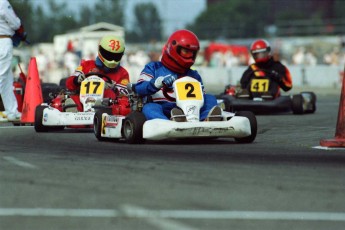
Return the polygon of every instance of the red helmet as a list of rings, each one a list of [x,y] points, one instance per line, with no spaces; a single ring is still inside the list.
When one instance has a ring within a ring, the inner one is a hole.
[[[250,48],[251,53],[256,63],[258,63],[267,62],[271,57],[271,49],[270,45],[267,41],[263,39],[260,39],[253,42]]]
[[[184,73],[194,64],[197,54],[197,53],[200,48],[199,41],[196,35],[192,32],[188,30],[178,30],[173,33],[169,38],[163,48],[162,53],[162,60],[163,65],[175,72],[180,73]]]

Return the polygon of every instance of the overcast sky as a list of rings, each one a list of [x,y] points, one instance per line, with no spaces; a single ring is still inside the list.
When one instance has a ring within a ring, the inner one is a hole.
[[[134,22],[133,11],[136,4],[140,3],[144,3],[151,2],[155,4],[158,10],[161,19],[163,24],[164,35],[169,36],[174,30],[184,28],[187,24],[192,22],[202,11],[206,9],[206,0],[124,0],[125,4],[125,28],[132,29]],[[69,8],[77,11],[80,6],[85,4],[94,5],[98,0],[54,0],[60,2],[66,2]],[[35,5],[42,5],[43,7],[47,5],[47,0],[28,0],[34,2]]]

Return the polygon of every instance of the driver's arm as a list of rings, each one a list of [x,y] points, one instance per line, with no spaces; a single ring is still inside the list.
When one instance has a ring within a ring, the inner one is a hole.
[[[282,89],[285,91],[289,91],[292,87],[292,78],[290,72],[287,67],[279,63],[275,65],[275,69],[271,71],[277,76],[275,76],[276,80],[275,80],[281,88]]]
[[[253,74],[253,70],[250,68],[248,68],[243,74],[240,81],[241,87],[242,89],[246,89],[247,88],[249,84]]]
[[[285,67],[284,73],[281,83],[278,85],[285,91],[290,91],[288,90],[292,89],[292,79],[290,71]]]
[[[81,84],[82,78],[85,79],[85,74],[82,72],[78,70],[76,70],[71,76],[67,78],[66,83],[66,88],[69,90],[77,90],[79,89]]]
[[[154,67],[150,62],[149,64],[147,64],[141,73],[139,78],[136,84],[135,85],[135,91],[136,91],[138,95],[144,96],[148,96],[153,94],[160,90],[160,89],[157,88],[154,83],[159,76],[154,76],[156,75],[156,71]]]

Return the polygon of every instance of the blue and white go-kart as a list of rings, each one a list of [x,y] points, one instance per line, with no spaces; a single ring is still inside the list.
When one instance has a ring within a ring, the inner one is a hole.
[[[196,79],[186,76],[175,81],[173,85],[174,90],[170,95],[176,99],[176,105],[183,110],[187,120],[186,122],[179,122],[170,120],[158,119],[146,120],[145,116],[140,110],[141,106],[137,106],[126,116],[113,115],[101,110],[96,112],[94,120],[94,133],[98,140],[116,139],[114,140],[125,139],[127,143],[135,144],[144,143],[146,139],[155,141],[171,139],[206,138],[234,138],[236,142],[243,143],[250,143],[255,140],[257,133],[257,121],[254,113],[247,111],[239,111],[235,113],[227,112],[222,110],[221,121],[199,121],[200,109],[204,105],[203,91],[201,85]]]

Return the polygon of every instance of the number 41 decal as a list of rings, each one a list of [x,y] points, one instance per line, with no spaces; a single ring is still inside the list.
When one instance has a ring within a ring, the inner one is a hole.
[[[267,79],[253,79],[251,82],[251,92],[267,92],[269,88],[269,80]]]

